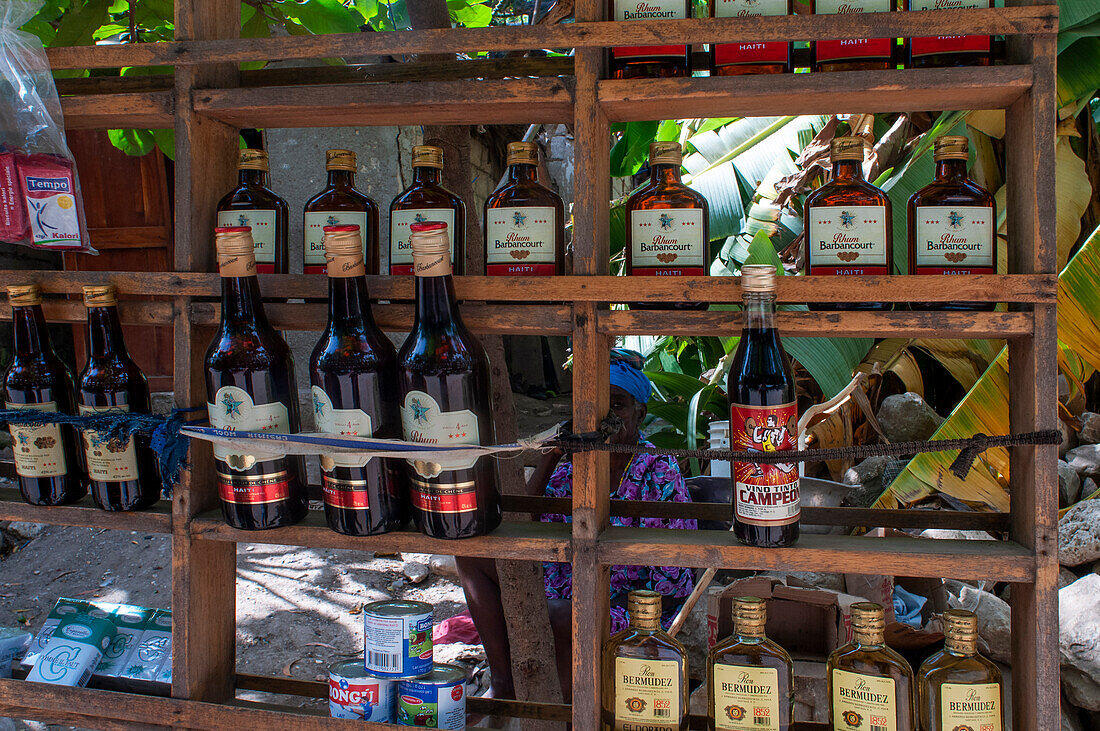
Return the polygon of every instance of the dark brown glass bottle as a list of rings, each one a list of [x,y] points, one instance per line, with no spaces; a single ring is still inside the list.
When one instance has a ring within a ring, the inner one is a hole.
[[[666,45],[660,46],[615,47],[609,51],[609,66],[612,79],[671,77],[684,77],[692,75],[687,45]],[[615,21],[671,20],[691,18],[691,0],[608,0],[608,19]]]
[[[864,140],[859,137],[839,137],[832,140],[830,154],[832,173],[830,181],[810,194],[804,204],[807,239],[807,273],[816,276],[889,275],[892,265],[892,224],[890,199],[883,191],[863,179]],[[828,304],[812,303],[809,308],[820,310],[881,310],[890,308],[890,303],[856,303]]]
[[[363,239],[366,274],[379,274],[379,214],[376,202],[355,188],[356,156],[352,150],[331,149],[326,152],[327,187],[307,202],[304,208],[304,273],[322,274],[326,272],[326,261],[324,247],[324,228],[328,226],[357,225]]]
[[[712,44],[710,54],[710,76],[734,76],[738,75],[788,73],[793,71],[793,43],[780,41]],[[792,0],[711,0],[713,17],[753,17],[789,15],[793,13]]]
[[[73,379],[70,371],[53,350],[41,306],[41,298],[37,285],[7,286],[9,300],[13,313],[13,357],[4,377],[4,400],[6,409],[33,409],[41,411],[76,414]],[[22,496],[28,503],[38,505],[63,505],[77,501],[87,493],[86,478],[79,455],[77,431],[71,426],[52,424],[25,426],[12,424],[9,428],[12,436],[15,467]]]
[[[88,361],[78,380],[77,396],[79,413],[150,413],[150,399],[147,379],[128,353],[117,311],[117,296],[114,286],[84,286],[83,297],[88,313]],[[149,435],[138,434],[125,441],[107,438],[106,433],[86,429],[82,435],[85,462],[94,501],[101,509],[113,511],[141,510],[159,501],[161,486],[156,458],[151,448]]]
[[[396,354],[393,345],[377,327],[371,313],[366,286],[363,249],[359,229],[352,225],[324,227],[324,243],[329,281],[329,313],[327,325],[310,358],[310,372],[316,432],[393,439],[401,439],[401,425],[397,395]],[[331,454],[321,454],[322,482],[326,519],[332,530],[348,535],[372,535],[400,528],[407,521],[406,488],[403,466],[390,459]]]
[[[895,66],[893,55],[896,39],[891,38],[853,39],[810,42],[813,71],[885,70]],[[895,0],[810,0],[811,14],[851,14],[895,11]]]
[[[282,337],[270,325],[265,314],[257,281],[251,236],[247,227],[224,227],[216,229],[216,246],[222,286],[221,323],[205,357],[209,417],[211,425],[225,430],[282,433],[299,432],[299,406],[291,352]],[[214,458],[224,517],[229,526],[250,531],[291,525],[302,519],[307,511],[304,464],[301,456],[288,456],[275,450],[242,454],[225,447],[214,446]]]
[[[625,208],[627,230],[626,273],[632,276],[701,276],[707,274],[709,263],[707,248],[709,240],[708,204],[704,197],[681,182],[682,149],[678,142],[652,142],[649,156],[650,182],[628,198]],[[631,304],[634,309],[666,308],[677,309],[707,309],[707,302],[653,305]]]
[[[997,216],[994,196],[967,178],[968,142],[966,136],[942,136],[933,143],[936,172],[934,181],[911,196],[907,205],[908,241],[908,270],[910,274],[950,274],[964,276],[974,274],[995,274],[998,260]],[[922,309],[993,310],[996,303],[949,302],[945,303],[913,303],[914,307]]]
[[[965,66],[986,66],[992,64],[992,52],[991,35],[948,35],[905,39],[905,54],[907,66],[911,68]],[[907,0],[907,11],[973,8],[990,8],[994,4],[989,0]]]
[[[442,221],[413,224],[412,233],[416,288],[416,307],[413,329],[398,352],[398,377],[404,440],[432,445],[493,444],[494,434],[489,361],[479,342],[464,325],[456,304],[448,252],[447,226]],[[483,456],[474,460],[406,460],[413,516],[418,528],[431,537],[452,539],[479,536],[494,530],[501,521],[502,513],[495,458]]]
[[[413,274],[413,260],[410,237],[410,224],[428,221],[439,221],[445,223],[452,236],[450,254],[453,273],[460,275],[464,273],[465,250],[465,205],[460,199],[442,186],[443,149],[426,144],[413,147],[413,183],[394,199],[390,207],[390,251],[389,272],[392,276]]]
[[[531,142],[515,142],[508,145],[508,180],[485,201],[483,223],[485,250],[486,274],[504,276],[559,275],[564,273],[564,205],[560,196],[538,182],[538,145]]]
[[[798,417],[795,384],[789,359],[782,346],[776,325],[776,269],[770,265],[745,265],[741,274],[744,315],[744,325],[727,381],[730,409],[730,444],[732,450],[771,452],[797,449]],[[798,463],[767,464],[751,462],[734,462],[731,467],[734,507],[734,533],[739,540],[749,545],[765,547],[783,547],[793,545],[799,537],[800,500]]]
[[[248,226],[251,230],[255,245],[256,271],[260,273],[288,273],[288,235],[289,209],[285,201],[268,187],[269,168],[267,151],[255,149],[243,149],[239,152],[238,175],[238,186],[224,197],[218,204],[217,226],[222,227]]]

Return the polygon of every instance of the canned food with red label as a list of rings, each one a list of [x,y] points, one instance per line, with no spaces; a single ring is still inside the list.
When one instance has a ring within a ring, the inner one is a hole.
[[[367,672],[362,658],[337,662],[330,668],[329,687],[330,716],[336,718],[357,719],[381,723],[394,723],[397,680],[376,676]]]

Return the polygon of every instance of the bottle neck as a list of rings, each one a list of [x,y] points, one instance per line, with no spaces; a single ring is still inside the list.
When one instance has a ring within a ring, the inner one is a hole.
[[[862,647],[872,649],[880,647],[885,644],[883,630],[867,630],[855,628],[853,632],[853,641],[858,645]]]
[[[261,170],[249,169],[239,169],[238,174],[238,181],[240,186],[261,187],[266,187],[268,173]]]
[[[427,166],[418,166],[413,168],[413,183],[421,185],[440,185],[442,178],[442,171],[438,168]]]
[[[862,162],[855,160],[838,160],[832,163],[833,170],[832,172],[833,180],[864,180]]]
[[[327,171],[327,185],[331,188],[350,188],[354,187],[354,172],[340,169],[332,169]]]
[[[13,348],[17,356],[38,356],[51,349],[49,338],[43,313],[40,305],[13,307]]]
[[[762,641],[765,637],[765,629],[763,623],[737,623],[735,629],[739,641],[752,643]]]
[[[537,166],[524,163],[516,163],[509,166],[509,182],[538,182]]]
[[[361,275],[352,277],[329,277],[329,307],[328,314],[330,327],[342,329],[363,329],[367,322],[372,322],[365,280]]]
[[[679,165],[657,163],[651,167],[650,176],[651,183],[677,184],[681,184],[681,174]]]
[[[451,274],[441,276],[416,276],[416,309],[414,327],[430,329],[450,329],[461,322],[455,300],[453,280]]]
[[[751,330],[767,330],[775,328],[776,298],[775,293],[759,292],[744,292],[743,296],[744,318],[744,328]]]
[[[242,277],[222,277],[222,311],[221,320],[223,328],[227,326],[245,326],[257,329],[265,329],[269,327],[260,296],[257,277],[253,275]]]
[[[945,650],[952,654],[962,656],[973,656],[977,654],[977,635],[972,635],[964,637],[954,636],[948,634],[945,638]]]
[[[935,177],[937,181],[946,180],[963,180],[967,178],[967,161],[963,159],[942,159],[936,162],[936,172]]]
[[[88,313],[89,353],[90,358],[107,358],[111,357],[120,358],[127,356],[127,353],[117,309],[115,306],[89,307]]]
[[[652,616],[644,615],[634,616],[629,617],[629,623],[632,629],[642,632],[655,632],[661,630],[660,615]]]

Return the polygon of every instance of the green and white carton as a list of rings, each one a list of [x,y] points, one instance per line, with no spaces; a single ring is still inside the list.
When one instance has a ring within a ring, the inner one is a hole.
[[[31,644],[21,663],[24,668],[29,668],[34,666],[58,626],[63,619],[88,611],[89,606],[86,601],[62,597],[55,604]]]
[[[105,651],[102,658],[94,671],[97,676],[113,677],[122,675],[128,666],[131,657],[156,610],[132,605],[117,605],[108,617],[116,629],[116,634],[110,645]]]
[[[172,616],[169,610],[157,609],[146,623],[144,631],[130,655],[120,677],[138,680],[152,681],[157,679],[158,672],[167,657],[168,661],[169,683],[171,667],[171,640]]]
[[[116,634],[115,626],[107,619],[89,614],[74,614],[61,621],[26,679],[31,682],[38,682],[70,686],[85,686]]]
[[[21,654],[32,638],[31,634],[24,629],[8,627],[0,627],[0,678],[11,678],[12,663],[17,656]]]

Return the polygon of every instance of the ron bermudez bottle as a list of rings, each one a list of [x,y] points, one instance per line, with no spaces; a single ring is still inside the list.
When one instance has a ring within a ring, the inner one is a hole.
[[[507,146],[508,180],[486,200],[483,219],[484,229],[486,274],[492,276],[560,275],[564,273],[564,207],[561,197],[538,182],[538,145],[532,142],[512,142]]]
[[[216,247],[222,287],[221,319],[219,330],[206,353],[205,364],[209,420],[213,427],[235,431],[294,433],[299,432],[299,409],[293,363],[288,345],[267,321],[258,286],[251,234],[247,227],[223,227],[216,229]],[[303,458],[280,453],[274,441],[272,449],[240,453],[228,447],[214,445],[216,475],[225,521],[231,526],[248,531],[294,525],[307,511]]]
[[[289,209],[285,201],[268,187],[269,166],[268,153],[258,149],[243,149],[239,151],[238,174],[238,186],[224,197],[218,204],[217,225],[221,227],[250,227],[255,249],[256,271],[260,273],[288,273],[288,235]]]
[[[352,150],[332,149],[326,151],[327,187],[308,201],[304,209],[304,273],[326,273],[326,258],[324,246],[324,231],[327,226],[353,225],[358,227],[363,243],[365,271],[370,274],[379,274],[379,217],[378,208],[374,201],[355,187],[356,155]]]
[[[465,258],[465,206],[463,201],[442,186],[443,149],[429,145],[418,145],[413,148],[413,183],[393,200],[390,207],[390,227],[389,272],[392,276],[413,274],[413,258],[410,233],[412,224],[433,221],[446,223],[451,241],[449,255],[454,273],[463,275]]]
[[[945,641],[943,649],[930,657],[923,663],[918,674],[920,728],[929,731],[957,731],[961,729],[1000,731],[1004,730],[1004,692],[1001,673],[996,664],[979,654],[977,650],[977,616],[972,612],[960,609],[950,609],[943,614]]]
[[[442,222],[412,223],[411,232],[416,286],[414,327],[398,352],[398,372],[402,427],[405,440],[430,445],[493,445],[494,434],[489,360],[479,342],[463,323],[456,303],[449,256],[448,226]],[[413,517],[417,526],[427,535],[439,538],[464,538],[487,534],[500,524],[502,513],[495,458],[485,455],[471,460],[442,457],[435,459],[406,460]]]

